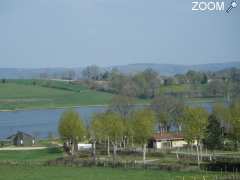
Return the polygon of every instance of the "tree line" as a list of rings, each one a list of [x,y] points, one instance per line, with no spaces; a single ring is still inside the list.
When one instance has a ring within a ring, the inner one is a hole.
[[[184,105],[181,100],[166,96],[160,96],[154,99],[150,106],[142,107],[135,107],[132,99],[126,96],[115,96],[111,104],[106,112],[94,114],[90,124],[86,125],[78,113],[73,110],[69,110],[64,112],[59,122],[59,131],[60,137],[64,140],[66,151],[73,155],[77,148],[77,143],[85,139],[89,140],[92,144],[92,151],[93,159],[96,160],[96,146],[100,144],[107,144],[106,152],[109,157],[112,151],[113,162],[115,162],[117,155],[117,150],[120,146],[121,148],[134,147],[142,147],[143,160],[145,163],[146,155],[146,150],[149,139],[157,132],[169,132],[171,126],[175,126],[178,133],[182,133],[189,146],[193,145],[194,143],[198,153],[198,159],[203,146],[211,150],[223,148],[237,149],[240,138],[240,102],[233,103],[229,107],[222,104],[215,104],[211,113],[201,107],[192,107]]]
[[[99,90],[110,92],[123,95],[142,98],[153,98],[161,94],[160,88],[165,86],[180,85],[189,85],[190,87],[187,91],[183,92],[167,92],[169,95],[191,97],[224,97],[228,101],[235,99],[235,96],[239,98],[240,86],[240,70],[235,68],[227,69],[222,71],[214,72],[202,72],[198,71],[190,70],[184,74],[177,74],[173,76],[163,76],[157,72],[150,68],[148,68],[141,72],[137,72],[133,74],[125,74],[121,72],[114,68],[110,70],[103,70],[96,65],[86,67],[82,72],[82,76],[84,80],[85,79],[88,86],[94,89]]]

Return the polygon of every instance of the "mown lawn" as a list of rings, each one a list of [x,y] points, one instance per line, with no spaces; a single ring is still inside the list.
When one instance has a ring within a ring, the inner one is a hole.
[[[63,156],[62,150],[58,148],[49,148],[51,149],[38,150],[16,151],[0,151],[0,179],[7,180],[73,180],[127,180],[191,180],[203,180],[203,176],[207,180],[212,180],[216,175],[220,175],[220,173],[216,173],[199,171],[195,171],[185,172],[152,170],[136,169],[132,169],[91,167],[75,167],[53,166],[48,166],[44,165],[46,161],[58,158]]]
[[[153,170],[133,170],[121,169],[103,168],[91,167],[93,168],[73,167],[62,167],[58,166],[56,167],[50,166],[52,167],[42,166],[28,166],[0,165],[0,179],[9,180],[184,180],[193,180],[194,178],[197,180],[203,180],[203,176],[207,180],[212,180],[215,174],[206,174],[202,172],[168,172]]]
[[[43,161],[52,160],[63,156],[63,153],[61,149],[57,148],[48,148],[50,149],[36,150],[26,150],[18,151],[0,151],[0,162],[3,161],[15,161],[20,162],[29,161],[33,162],[34,161],[39,162]]]

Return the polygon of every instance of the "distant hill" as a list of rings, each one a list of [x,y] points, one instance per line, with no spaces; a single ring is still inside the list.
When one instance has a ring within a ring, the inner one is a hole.
[[[210,64],[190,65],[183,65],[163,64],[132,64],[120,66],[114,66],[111,68],[116,68],[121,72],[129,74],[130,73],[134,73],[142,71],[146,69],[147,68],[151,68],[162,75],[168,75],[183,74],[190,70],[201,71],[207,72],[208,71],[213,71],[213,72],[222,70],[235,67],[236,68],[240,68],[240,60],[239,62],[221,63]]]
[[[24,79],[39,78],[40,76],[40,74],[47,74],[52,76],[57,75],[55,76],[61,75],[65,72],[69,70],[73,70],[75,71],[77,76],[80,74],[82,69],[80,68],[71,69],[69,68],[0,68],[0,78],[15,79]]]
[[[162,64],[145,63],[137,64],[133,64],[118,66],[112,66],[104,68],[102,69],[106,69],[109,70],[113,68],[117,68],[120,72],[128,74],[132,74],[143,71],[147,68],[151,68],[160,74],[163,75],[169,76],[170,75],[181,74],[185,73],[190,70],[201,71],[207,72],[208,71],[213,71],[213,72],[222,70],[235,67],[236,68],[240,68],[240,60],[239,62],[221,63],[210,64],[190,65],[184,65]],[[77,77],[81,77],[81,72],[83,68],[81,67],[80,67],[78,68],[71,69],[67,68],[43,68],[33,69],[11,68],[0,68],[0,78],[9,78],[14,79],[19,78],[24,79],[35,78],[39,78],[39,74],[46,73],[52,75],[60,75],[69,70],[74,70],[76,74]]]

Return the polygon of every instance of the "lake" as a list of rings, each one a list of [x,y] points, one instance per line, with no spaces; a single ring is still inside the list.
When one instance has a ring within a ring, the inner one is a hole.
[[[17,132],[18,131],[23,131],[34,135],[42,138],[47,137],[50,132],[56,136],[57,134],[57,130],[58,122],[61,116],[61,114],[66,110],[64,109],[43,109],[41,110],[28,110],[18,111],[4,112],[0,112],[0,139],[5,138]],[[91,106],[93,107],[83,107],[75,108],[75,110],[79,112],[81,116],[81,117],[86,123],[89,122],[92,117],[95,113],[104,112],[107,108],[103,106],[99,107],[95,107]]]
[[[47,138],[50,133],[54,135],[55,136],[57,136],[57,132],[58,122],[62,113],[66,110],[64,109],[44,109],[40,110],[26,110],[18,111],[4,112],[0,112],[0,139],[5,138],[17,132],[18,131],[23,131],[34,135],[43,138]],[[91,120],[92,116],[96,113],[103,112],[105,111],[107,107],[105,106],[82,106],[84,107],[79,107],[74,109],[79,112],[81,116],[82,119],[87,123]],[[209,111],[211,111],[212,104],[210,103],[203,103],[199,105],[205,108]],[[196,106],[196,104],[191,104],[192,106]]]

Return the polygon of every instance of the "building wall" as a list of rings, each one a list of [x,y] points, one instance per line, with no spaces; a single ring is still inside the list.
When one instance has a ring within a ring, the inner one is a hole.
[[[33,144],[33,139],[31,138],[25,138],[21,139],[21,138],[18,137],[14,139],[14,145],[19,146],[32,146]],[[21,141],[22,139],[22,144],[21,145]]]
[[[175,141],[172,141],[172,148],[183,147],[185,145],[187,145],[187,142],[183,140],[179,140]]]
[[[79,143],[78,146],[78,150],[82,150],[91,149],[92,148],[92,144],[87,144]]]
[[[171,142],[169,141],[159,141],[155,142],[154,148],[158,149],[162,149],[171,148]]]
[[[154,148],[157,149],[161,149],[162,147],[162,142],[154,142]]]
[[[175,148],[182,147],[185,145],[187,145],[187,142],[183,140],[175,140],[171,141],[158,141],[154,143],[154,148],[157,149],[171,148]]]

